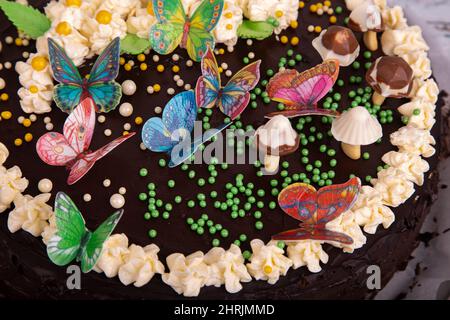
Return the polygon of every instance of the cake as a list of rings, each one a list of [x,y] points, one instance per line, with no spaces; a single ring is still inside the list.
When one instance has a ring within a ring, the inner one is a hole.
[[[149,34],[159,35],[157,13],[161,1],[121,0],[55,0],[50,2],[30,0],[30,5],[41,11],[39,28],[18,31],[3,15],[1,19],[0,121],[0,225],[1,295],[16,298],[115,299],[176,299],[186,297],[205,299],[359,299],[372,297],[378,292],[367,287],[368,267],[375,265],[381,268],[381,285],[385,285],[396,271],[404,268],[418,241],[419,230],[437,194],[442,99],[431,72],[428,47],[418,26],[408,26],[401,7],[389,8],[383,0],[370,1],[226,0],[213,2],[223,6],[212,34],[223,85],[240,69],[260,59],[260,81],[251,92],[249,105],[242,114],[227,120],[218,108],[198,108],[198,117],[205,129],[225,123],[233,130],[257,131],[256,145],[260,144],[268,160],[247,164],[184,164],[168,168],[169,156],[146,149],[138,133],[96,163],[92,169],[76,183],[67,184],[68,170],[43,163],[36,151],[38,139],[50,131],[61,132],[68,115],[54,103],[55,84],[47,44],[48,38],[55,40],[84,76],[89,73],[96,58],[117,37],[121,38],[122,54],[118,79],[123,95],[115,110],[98,114],[91,147],[98,148],[125,132],[141,132],[146,121],[153,117],[159,117],[170,100],[186,91],[190,97],[203,70],[194,53],[179,47],[166,56],[149,49]],[[45,247],[58,235],[54,206],[55,197],[62,192],[69,196],[80,210],[89,229],[94,230],[117,209],[123,209],[123,215],[113,233],[102,245],[102,251],[92,271],[81,275],[81,290],[67,289],[67,268],[51,263]],[[362,185],[348,204],[348,209],[321,227],[335,236],[327,240],[316,234],[293,241],[274,240],[280,233],[298,226],[298,221],[284,213],[278,195],[293,185],[302,190],[340,185],[348,181]],[[274,101],[281,90],[290,89],[305,76],[304,70],[317,70],[305,78],[326,74],[323,66],[332,65],[328,79],[335,77],[333,89],[315,105],[295,105]],[[275,138],[262,136],[260,128],[279,130],[279,155],[266,145]],[[182,1],[184,11],[194,13],[203,1]],[[2,0],[0,6],[15,24],[20,24],[5,4]],[[251,140],[237,145],[238,152],[252,147]],[[270,175],[262,174],[264,166],[274,172]],[[294,80],[281,85],[277,78]],[[346,240],[336,241],[336,234],[343,235]]]

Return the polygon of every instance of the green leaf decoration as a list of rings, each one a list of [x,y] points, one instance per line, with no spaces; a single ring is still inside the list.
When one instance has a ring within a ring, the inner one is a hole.
[[[237,33],[240,38],[247,39],[251,38],[252,39],[262,40],[268,38],[273,34],[274,28],[273,24],[265,21],[256,21],[244,20],[240,27],[238,28]]]
[[[142,53],[147,49],[150,47],[150,43],[148,39],[141,38],[134,34],[132,34],[128,33],[125,37],[125,38],[121,40],[121,50],[123,53],[135,55]]]
[[[18,3],[4,0],[0,0],[0,7],[8,18],[16,27],[16,28],[32,38],[32,39],[36,39],[45,34],[49,30],[51,26],[51,22],[46,16],[38,10],[28,6]]]

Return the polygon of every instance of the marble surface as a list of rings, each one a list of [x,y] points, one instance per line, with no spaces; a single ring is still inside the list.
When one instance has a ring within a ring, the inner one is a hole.
[[[422,242],[413,254],[413,258],[404,272],[398,272],[386,287],[378,294],[377,299],[394,299],[398,298],[407,299],[450,299],[450,179],[450,158],[441,163],[440,172],[441,177],[439,197],[422,228],[422,238],[429,241]],[[431,47],[430,54],[433,71],[441,89],[450,92],[450,36],[450,0],[394,0],[390,4],[399,4],[404,8],[410,25],[416,24],[422,27],[425,38]]]

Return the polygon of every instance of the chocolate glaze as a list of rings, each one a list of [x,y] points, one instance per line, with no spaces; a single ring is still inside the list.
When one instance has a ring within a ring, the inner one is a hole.
[[[357,49],[359,45],[357,40],[353,32],[349,29],[345,27],[339,26],[330,26],[327,30],[323,35],[322,39],[322,43],[324,47],[338,54],[343,56],[348,55],[354,53]]]
[[[168,254],[178,252],[188,254],[198,250],[207,251],[211,246],[211,235],[199,236],[190,231],[185,222],[188,216],[198,217],[205,212],[217,223],[223,224],[230,232],[231,237],[226,240],[221,239],[221,246],[226,247],[242,233],[246,233],[249,239],[258,238],[268,241],[273,234],[295,227],[297,222],[278,210],[262,209],[265,228],[259,231],[254,228],[254,220],[251,216],[236,222],[228,214],[214,209],[210,200],[207,210],[187,209],[185,204],[175,205],[170,220],[156,219],[146,221],[142,218],[147,206],[136,198],[138,193],[146,190],[147,182],[157,182],[157,197],[172,202],[175,193],[182,195],[184,199],[193,199],[200,188],[183,188],[193,182],[180,168],[171,169],[158,167],[157,163],[164,155],[140,151],[138,135],[102,160],[79,182],[73,186],[66,186],[67,172],[62,168],[50,167],[40,162],[35,151],[35,141],[45,131],[42,115],[30,129],[35,137],[34,141],[16,149],[13,144],[14,138],[25,133],[23,127],[13,120],[0,122],[0,140],[6,144],[11,154],[5,166],[19,165],[31,184],[25,193],[38,195],[37,182],[46,176],[54,182],[54,191],[66,191],[75,201],[83,213],[89,228],[96,228],[113,210],[109,205],[109,198],[121,185],[128,189],[124,215],[116,231],[126,233],[132,243],[143,245],[151,243],[146,232],[151,228],[158,229],[158,237],[152,241],[161,247],[160,257],[163,262]],[[383,287],[397,270],[404,268],[411,252],[418,244],[418,234],[422,223],[437,195],[439,153],[428,160],[431,167],[424,186],[416,188],[416,194],[403,205],[394,209],[396,221],[387,231],[381,227],[375,235],[367,235],[367,245],[350,255],[339,249],[323,245],[330,258],[321,273],[314,274],[303,268],[292,270],[274,286],[260,280],[245,284],[243,290],[236,294],[228,294],[224,288],[206,287],[201,290],[200,299],[344,299],[373,297],[377,292],[366,289],[366,267],[375,264],[381,266]],[[67,290],[66,285],[66,269],[52,264],[48,259],[43,242],[22,230],[12,235],[7,228],[7,212],[0,215],[0,297],[19,298],[80,299],[183,299],[157,275],[144,288],[125,287],[117,278],[109,279],[103,274],[92,272],[82,276],[82,290]],[[310,161],[318,159],[326,163],[328,158],[318,151],[320,144],[327,144],[337,151],[336,183],[345,182],[351,172],[363,178],[368,174],[375,176],[382,154],[395,149],[389,142],[389,134],[402,126],[400,116],[395,112],[394,123],[384,126],[383,144],[362,148],[372,154],[369,160],[351,161],[342,152],[337,141],[327,137],[310,146]],[[155,64],[150,61],[150,71],[144,72],[135,67],[132,72],[121,72],[118,80],[133,79],[139,85],[136,95],[122,99],[134,104],[135,114],[146,119],[154,114],[154,106],[164,106],[170,97],[163,92],[150,96],[145,91],[145,86],[159,82],[163,88],[175,87],[170,70],[161,75],[155,72]],[[234,72],[242,67],[242,57],[253,51],[262,61],[262,70],[276,67],[279,57],[285,54],[287,48],[271,38],[248,47],[241,40],[233,53],[219,56],[217,60],[226,62]],[[216,185],[205,187],[204,194],[214,189],[224,194],[223,184],[234,180],[234,174],[245,173],[245,182],[254,182],[257,188],[264,188],[268,195],[270,176],[255,177],[256,168],[249,165],[235,165],[220,173]],[[95,149],[120,134],[124,119],[117,110],[107,115],[107,124],[98,124],[92,145]],[[303,61],[296,66],[300,72],[322,62],[310,43],[316,35],[298,28],[302,41],[299,51],[303,54]],[[3,70],[0,74],[6,80],[11,99],[7,104],[16,117],[21,114],[17,95],[13,94],[20,87],[14,70]],[[263,115],[276,109],[276,103],[267,106],[260,103],[256,110],[248,108],[241,118],[244,124],[252,123],[255,128],[266,122]],[[327,17],[316,17],[303,10],[298,18],[302,25],[322,23],[327,26]],[[5,45],[0,60],[17,61],[21,59],[21,49]],[[187,70],[182,62],[182,76],[187,83],[194,84],[200,73],[198,64]],[[304,172],[298,152],[282,159],[290,162],[289,172]],[[57,131],[61,131],[65,115],[55,107],[50,115]],[[441,131],[441,116],[438,111],[438,121],[432,132],[437,139],[438,152],[442,135],[447,136],[449,130]],[[346,82],[346,87],[334,89],[342,94],[341,108],[348,104],[347,92],[357,87]],[[1,15],[0,31],[2,35],[15,34],[14,30]],[[395,110],[404,100],[386,100],[385,107]],[[353,68],[341,68],[341,78],[347,80],[354,72]],[[196,165],[197,176],[207,177],[207,168],[203,165]],[[149,168],[149,177],[142,178],[137,174],[140,167]],[[171,191],[165,187],[170,178],[176,179],[177,187]],[[83,202],[82,197],[85,192],[91,193],[94,199],[89,203]],[[113,130],[113,137],[105,137],[101,132],[108,127]],[[103,188],[102,180],[109,177],[112,182],[111,188]],[[319,128],[324,128],[319,116],[311,123]],[[222,119],[219,111],[215,111],[212,122],[218,122]],[[182,61],[188,59],[185,50],[178,50]],[[164,64],[172,64],[170,57],[161,57]],[[30,1],[34,5],[42,5],[45,1]],[[344,1],[336,1],[336,5],[346,6]],[[339,23],[343,24],[344,14],[339,16]],[[293,35],[296,31],[288,30],[287,35]],[[364,77],[364,70],[359,70],[359,75]],[[383,55],[380,50],[373,58]],[[241,249],[249,249],[246,242]],[[438,110],[444,103],[440,100]],[[141,130],[133,125],[133,130]]]
[[[381,93],[380,83],[386,84],[393,90],[400,90],[404,88],[406,89],[406,94],[395,97],[407,97],[411,91],[413,82],[413,70],[403,58],[391,56],[384,56],[377,60],[367,72],[366,76],[366,80],[377,92]],[[376,79],[372,78],[372,73],[376,68]]]

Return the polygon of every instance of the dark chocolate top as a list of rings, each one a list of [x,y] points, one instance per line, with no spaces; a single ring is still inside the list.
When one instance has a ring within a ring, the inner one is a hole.
[[[322,43],[324,47],[338,54],[343,56],[354,53],[357,49],[359,45],[357,40],[352,30],[345,27],[339,26],[330,26],[324,34],[322,39]]]

